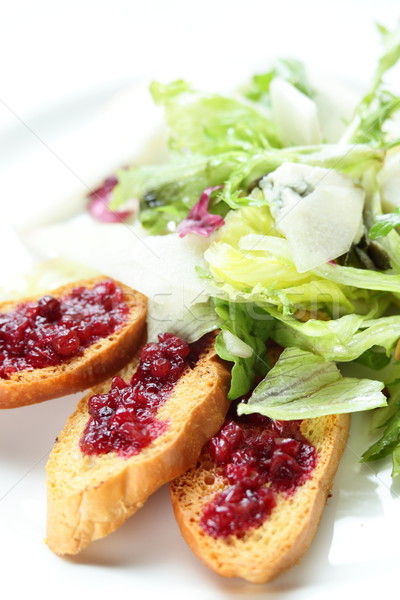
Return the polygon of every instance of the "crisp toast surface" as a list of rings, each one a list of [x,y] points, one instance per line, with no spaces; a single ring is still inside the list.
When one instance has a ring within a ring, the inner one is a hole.
[[[108,391],[111,381],[107,381],[93,389],[82,399],[57,440],[47,465],[48,512],[47,525],[47,538],[50,549],[59,554],[76,554],[91,542],[112,532],[143,505],[148,496],[165,483],[185,472],[197,459],[205,442],[216,433],[223,422],[229,405],[227,395],[230,379],[229,367],[215,354],[214,337],[211,333],[193,370],[189,367],[176,384],[170,396],[157,412],[157,419],[168,422],[166,430],[138,454],[125,459],[114,452],[95,456],[84,455],[79,448],[79,442],[89,418],[88,401],[92,394]],[[126,379],[131,378],[139,361],[136,356],[119,374]]]

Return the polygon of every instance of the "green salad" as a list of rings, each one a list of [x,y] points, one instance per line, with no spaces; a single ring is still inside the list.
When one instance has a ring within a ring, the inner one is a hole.
[[[372,423],[382,437],[364,453],[364,462],[393,454],[393,475],[400,473],[400,352],[395,352],[400,335],[400,236],[396,228],[400,225],[400,140],[392,133],[400,110],[400,99],[385,84],[385,75],[400,59],[400,28],[392,31],[379,27],[384,48],[369,87],[335,141],[326,144],[313,88],[300,61],[287,59],[278,61],[271,70],[255,76],[232,97],[199,91],[181,79],[166,85],[155,82],[150,87],[154,102],[164,107],[168,130],[169,162],[119,170],[109,209],[123,211],[129,199],[140,198],[140,222],[152,235],[201,236],[210,239],[204,253],[204,264],[196,269],[207,291],[207,299],[192,305],[175,330],[193,342],[209,331],[219,329],[216,346],[219,356],[233,363],[229,399],[240,399],[238,413],[256,412],[278,419],[298,419],[375,409]],[[285,349],[272,367],[265,348],[268,339]],[[344,363],[353,363],[368,377],[347,377]]]

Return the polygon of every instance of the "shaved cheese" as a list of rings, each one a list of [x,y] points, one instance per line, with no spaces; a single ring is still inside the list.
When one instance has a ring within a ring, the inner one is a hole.
[[[317,109],[315,102],[292,85],[283,79],[275,78],[271,83],[270,90],[272,107],[274,119],[277,125],[279,138],[285,146],[318,144],[322,142],[322,137],[318,118]]]
[[[271,211],[276,220],[278,229],[285,235],[292,253],[296,269],[302,273],[333,260],[348,251],[352,243],[359,235],[365,196],[364,191],[356,186],[350,178],[333,170],[291,163],[285,163],[275,171],[263,179],[259,184],[271,206]]]
[[[80,263],[118,280],[136,289],[161,304],[170,303],[184,307],[192,303],[206,300],[208,296],[204,290],[204,282],[196,276],[195,266],[205,266],[203,255],[212,238],[202,238],[192,235],[181,238],[176,234],[161,236],[153,236],[145,235],[139,226],[130,226],[122,224],[64,224],[43,227],[24,235],[24,241],[30,250],[42,260],[57,257]]]
[[[392,155],[387,155],[384,161],[383,167],[378,176],[378,179],[382,195],[382,205],[385,212],[392,212],[400,206],[400,152]]]

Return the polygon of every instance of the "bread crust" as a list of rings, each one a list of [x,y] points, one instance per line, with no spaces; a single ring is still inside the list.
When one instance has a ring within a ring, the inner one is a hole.
[[[199,525],[203,506],[217,493],[227,485],[216,472],[207,452],[204,450],[197,466],[170,484],[170,493],[175,516],[183,536],[194,553],[210,568],[218,574],[227,577],[237,576],[254,583],[266,583],[299,561],[308,548],[315,534],[345,446],[349,431],[350,415],[344,414],[311,419],[303,421],[301,429],[305,436],[316,446],[318,453],[318,461],[311,478],[295,491],[293,495],[287,498],[281,495],[277,498],[277,504],[270,516],[261,527],[251,530],[241,539],[232,536],[228,539],[215,539],[205,533]]]
[[[209,341],[193,370],[188,368],[175,386],[171,395],[157,413],[157,419],[168,422],[167,430],[137,455],[129,458],[122,458],[113,452],[97,456],[86,456],[79,450],[79,441],[88,420],[87,404],[91,394],[104,392],[109,389],[110,381],[98,386],[82,399],[60,435],[50,456],[47,466],[47,543],[56,554],[76,554],[93,541],[107,535],[116,529],[143,505],[149,495],[161,486],[186,471],[197,459],[205,442],[218,431],[224,420],[228,407],[227,394],[230,378],[229,368],[216,354],[214,348],[214,336],[210,334]],[[120,373],[123,378],[131,377],[137,363],[137,358]]]
[[[0,408],[12,408],[37,403],[83,390],[102,381],[121,368],[129,361],[140,345],[145,335],[147,300],[145,296],[116,280],[116,284],[124,291],[124,298],[130,309],[126,323],[111,335],[96,341],[84,351],[83,355],[74,357],[59,365],[46,367],[39,369],[20,371],[12,374],[9,379],[0,379]],[[57,298],[80,286],[90,288],[107,278],[103,276],[74,282],[63,286],[48,293]],[[18,301],[0,303],[0,313],[8,312],[23,302],[35,301],[44,294],[22,299]]]

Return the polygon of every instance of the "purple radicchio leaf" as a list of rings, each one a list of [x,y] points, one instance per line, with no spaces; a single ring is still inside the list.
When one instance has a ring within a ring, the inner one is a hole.
[[[109,223],[120,223],[129,217],[134,211],[132,210],[118,210],[114,211],[110,210],[109,205],[111,199],[112,191],[118,182],[117,176],[112,175],[106,179],[102,185],[88,195],[89,201],[88,210],[93,217],[102,222]]]
[[[224,220],[221,216],[212,214],[208,212],[208,207],[211,195],[215,191],[222,188],[224,186],[221,185],[207,188],[202,192],[199,200],[190,211],[185,219],[179,224],[177,229],[181,238],[190,233],[206,237],[209,237],[213,232],[224,224]]]

